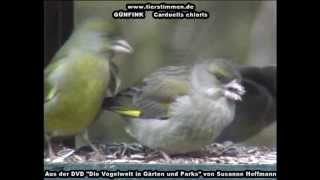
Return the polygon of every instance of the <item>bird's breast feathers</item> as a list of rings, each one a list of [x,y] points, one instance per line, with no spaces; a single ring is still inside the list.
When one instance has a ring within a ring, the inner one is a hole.
[[[235,110],[234,104],[229,102],[226,98],[222,97],[215,100],[213,100],[203,97],[197,97],[183,96],[178,98],[177,98],[175,102],[171,105],[170,109],[170,113],[174,119],[178,119],[180,121],[185,121],[196,126],[200,126],[203,130],[204,124],[209,128],[219,129],[231,123],[233,119]],[[174,116],[178,117],[180,118],[174,118]]]
[[[46,129],[53,132],[57,130],[62,131],[57,134],[66,135],[77,133],[93,121],[97,112],[102,102],[102,100],[108,86],[110,76],[109,75],[109,62],[101,57],[89,54],[79,54],[81,55],[71,57],[63,62],[63,64],[53,70],[46,78],[46,83],[51,85],[57,94],[49,101],[44,104],[46,123]]]

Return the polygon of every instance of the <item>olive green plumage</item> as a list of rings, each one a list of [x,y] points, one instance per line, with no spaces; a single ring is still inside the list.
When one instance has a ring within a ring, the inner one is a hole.
[[[73,135],[79,133],[93,121],[100,107],[110,80],[110,67],[108,61],[103,57],[84,52],[77,52],[75,55],[67,57],[71,59],[59,62],[59,67],[51,71],[50,66],[46,69],[45,75],[46,79],[46,83],[52,86],[49,90],[45,92],[47,99],[45,99],[45,110],[46,132],[51,134],[54,136],[62,136]],[[49,97],[48,94],[52,94]]]
[[[276,66],[270,66],[261,68],[257,67],[242,66],[238,67],[225,63],[223,59],[218,59],[207,63],[208,72],[213,72],[213,75],[218,78],[221,83],[225,83],[229,82],[233,79],[241,79],[241,83],[247,91],[242,97],[242,100],[236,102],[235,115],[234,120],[223,128],[217,137],[213,137],[212,141],[216,141],[221,142],[225,141],[244,142],[261,131],[271,123],[276,121],[275,115],[276,111]],[[115,98],[106,98],[104,103],[106,109],[125,116],[126,117],[131,117],[127,122],[132,122],[132,118],[145,119],[160,119],[163,121],[170,119],[170,105],[179,97],[187,95],[190,88],[190,75],[193,69],[189,66],[172,66],[162,68],[146,77],[141,84],[130,88],[126,91],[122,92]],[[274,139],[275,135],[267,135],[272,142],[266,142],[263,139],[258,145],[271,144],[275,145]],[[151,131],[154,129],[146,130],[140,126],[139,131]],[[189,112],[194,110],[190,107]],[[178,145],[176,148],[181,149]],[[153,126],[157,126],[155,122]]]
[[[231,64],[220,59],[216,59],[209,62],[203,62],[190,67],[185,66],[181,67],[175,67],[175,66],[163,68],[144,79],[143,84],[139,86],[133,87],[116,98],[106,100],[105,103],[111,111],[127,116],[131,116],[131,118],[127,118],[127,132],[141,143],[151,148],[158,149],[170,154],[176,154],[196,151],[213,142],[223,129],[233,121],[235,109],[235,101],[240,100],[244,90],[240,84],[241,78],[239,73],[235,70]],[[110,109],[110,104],[114,105]],[[140,114],[135,112],[140,111]]]
[[[117,70],[113,63],[110,61],[114,52],[131,52],[131,47],[124,40],[114,39],[113,35],[116,29],[114,24],[99,18],[94,18],[86,21],[77,27],[67,41],[56,54],[51,62],[46,68],[44,72],[44,114],[45,134],[47,138],[58,136],[69,136],[76,135],[85,131],[88,126],[94,121],[99,111],[104,97],[111,94],[116,94],[119,87],[110,87],[113,86],[119,86],[120,82],[112,82],[120,80],[116,76]]]

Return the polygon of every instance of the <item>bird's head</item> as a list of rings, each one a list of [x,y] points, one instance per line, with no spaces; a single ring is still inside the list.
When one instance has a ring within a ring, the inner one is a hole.
[[[205,94],[207,96],[212,97],[216,97],[222,95],[229,99],[236,101],[241,100],[241,96],[245,93],[244,87],[241,84],[241,75],[237,70],[228,60],[222,59],[215,59],[213,60],[198,64],[195,65],[192,70],[191,85],[193,89],[200,92]]]
[[[87,49],[105,53],[112,57],[116,53],[132,53],[133,49],[126,40],[120,38],[121,31],[118,24],[112,21],[101,18],[93,17],[95,18],[90,18],[86,20],[76,27],[74,34],[74,39],[77,39],[77,43]]]

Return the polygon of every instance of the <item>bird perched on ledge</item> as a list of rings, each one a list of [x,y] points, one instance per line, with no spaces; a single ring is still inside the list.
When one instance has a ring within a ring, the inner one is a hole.
[[[235,112],[235,102],[240,101],[245,91],[241,84],[241,77],[234,67],[226,61],[221,59],[214,60],[197,64],[192,67],[171,67],[163,68],[144,79],[143,84],[132,88],[113,99],[106,99],[104,103],[105,108],[131,118],[127,118],[127,132],[138,141],[142,144],[154,149],[157,149],[169,154],[176,154],[192,152],[199,150],[205,146],[210,144],[220,135],[221,131],[233,121]]]
[[[89,140],[87,136],[86,129],[95,119],[101,107],[103,100],[106,95],[113,95],[117,93],[120,82],[117,76],[117,71],[116,67],[111,61],[114,53],[121,52],[128,53],[133,50],[126,41],[119,39],[115,36],[118,30],[115,24],[105,20],[97,18],[93,18],[87,20],[74,30],[71,36],[56,54],[51,62],[46,68],[44,72],[44,114],[45,136],[48,142],[49,158],[55,157],[51,147],[50,138],[60,136],[73,136],[79,134],[86,140],[93,149],[97,151],[97,149]]]

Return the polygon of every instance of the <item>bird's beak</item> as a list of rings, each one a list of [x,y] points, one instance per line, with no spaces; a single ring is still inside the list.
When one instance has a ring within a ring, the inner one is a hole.
[[[229,98],[235,100],[242,100],[241,96],[244,94],[245,94],[245,90],[243,86],[242,86],[238,80],[232,80],[232,81],[225,85],[224,88],[224,95]]]
[[[113,42],[111,46],[111,49],[115,52],[131,53],[133,52],[133,48],[131,47],[127,41],[123,40],[117,40]]]

